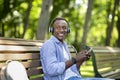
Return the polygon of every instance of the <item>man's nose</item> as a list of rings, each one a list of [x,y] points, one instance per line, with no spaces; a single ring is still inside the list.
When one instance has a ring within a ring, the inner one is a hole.
[[[64,31],[64,29],[62,28],[58,29],[61,31]]]
[[[67,32],[67,29],[62,28],[58,29],[62,32],[65,32],[63,31]]]

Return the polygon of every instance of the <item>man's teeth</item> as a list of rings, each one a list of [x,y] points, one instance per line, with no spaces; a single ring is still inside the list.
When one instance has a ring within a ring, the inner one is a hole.
[[[63,36],[65,34],[60,34],[58,35]]]

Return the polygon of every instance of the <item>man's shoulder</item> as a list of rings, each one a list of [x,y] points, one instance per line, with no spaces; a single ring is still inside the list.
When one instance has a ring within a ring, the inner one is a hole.
[[[55,49],[55,45],[53,41],[49,40],[48,40],[41,46],[40,51],[42,52],[43,51],[47,51],[54,50]]]
[[[49,40],[45,41],[45,43],[43,43],[42,47],[45,46],[50,46],[54,44],[54,40],[53,42],[50,38]]]

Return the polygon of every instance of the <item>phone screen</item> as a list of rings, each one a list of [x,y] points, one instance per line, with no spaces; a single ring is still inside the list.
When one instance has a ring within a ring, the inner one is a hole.
[[[87,51],[88,53],[92,51],[92,48],[91,48]]]

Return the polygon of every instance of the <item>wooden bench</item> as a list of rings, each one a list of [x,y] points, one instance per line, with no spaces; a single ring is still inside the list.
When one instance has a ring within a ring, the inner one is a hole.
[[[93,65],[95,76],[96,77],[113,78],[111,79],[120,79],[120,48],[116,48],[106,47],[93,47],[92,58]]]
[[[6,65],[5,62],[8,60],[13,60],[17,61],[16,60],[21,62],[25,67],[27,71],[28,76],[30,80],[43,80],[43,74],[44,76],[42,69],[42,67],[40,61],[40,48],[44,42],[45,41],[35,40],[29,40],[17,39],[1,38],[0,36],[0,71],[2,67]],[[74,57],[75,54],[73,53],[76,53],[76,49],[75,51],[74,47],[69,45],[70,52],[71,52]]]

